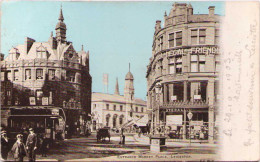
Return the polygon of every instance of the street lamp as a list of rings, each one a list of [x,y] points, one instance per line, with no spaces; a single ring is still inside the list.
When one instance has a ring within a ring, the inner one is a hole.
[[[187,114],[189,121],[189,140],[190,138],[189,143],[191,147],[191,120],[193,115],[190,110],[188,114]],[[185,127],[185,129],[186,129],[186,128]]]
[[[160,111],[160,96],[162,89],[161,83],[157,83],[155,86],[155,90],[157,99],[157,110],[156,108],[157,112],[157,116],[159,123],[159,128],[160,126],[160,113],[159,115]],[[156,125],[158,124],[157,122]]]

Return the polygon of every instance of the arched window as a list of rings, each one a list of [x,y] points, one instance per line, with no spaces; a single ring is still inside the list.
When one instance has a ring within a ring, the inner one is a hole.
[[[113,117],[113,127],[114,129],[117,125],[116,120],[117,120],[117,116],[116,113]]]
[[[121,115],[119,119],[119,124],[122,125],[123,123],[124,115]]]
[[[109,126],[110,114],[107,114],[106,117],[106,126]]]

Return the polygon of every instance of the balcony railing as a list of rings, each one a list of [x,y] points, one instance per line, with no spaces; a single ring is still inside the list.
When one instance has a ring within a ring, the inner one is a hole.
[[[208,101],[199,100],[189,101],[185,101],[180,100],[171,102],[164,103],[159,107],[168,108],[201,108],[208,107]]]

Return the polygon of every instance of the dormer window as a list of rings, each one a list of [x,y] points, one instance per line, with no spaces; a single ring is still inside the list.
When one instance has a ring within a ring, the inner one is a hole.
[[[40,46],[36,48],[36,58],[40,58],[38,59],[43,58],[48,58],[48,52],[46,47],[45,47],[41,44]]]
[[[36,69],[36,79],[38,80],[43,79],[43,69]]]

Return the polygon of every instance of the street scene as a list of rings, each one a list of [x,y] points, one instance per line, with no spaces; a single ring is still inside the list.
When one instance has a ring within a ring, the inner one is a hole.
[[[218,160],[217,151],[219,140],[219,81],[220,59],[219,41],[221,26],[220,22],[224,14],[223,7],[223,2],[207,2],[203,5],[199,2],[182,3],[178,2],[106,3],[97,2],[93,3],[83,2],[78,3],[66,2],[38,2],[34,4],[22,1],[12,4],[7,2],[3,4],[3,28],[1,62],[1,157],[3,161],[145,161],[180,161]],[[19,33],[15,37],[15,42],[12,36],[15,31]],[[23,12],[28,6],[29,12]],[[15,23],[23,23],[18,27]],[[95,18],[90,14],[97,14]],[[151,13],[152,8],[155,12]]]

